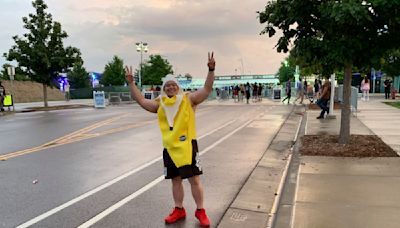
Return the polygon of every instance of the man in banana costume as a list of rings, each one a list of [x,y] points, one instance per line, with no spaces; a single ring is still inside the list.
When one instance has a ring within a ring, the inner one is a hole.
[[[132,67],[125,67],[126,79],[130,87],[132,96],[143,109],[158,115],[159,125],[162,135],[163,146],[164,174],[166,179],[171,179],[172,185],[172,190],[175,206],[171,213],[165,218],[165,222],[169,224],[177,221],[186,217],[186,212],[183,206],[184,191],[182,181],[184,179],[188,179],[197,208],[195,216],[199,221],[201,226],[206,227],[210,226],[210,222],[205,212],[203,205],[203,188],[200,178],[202,171],[199,160],[195,125],[195,109],[197,105],[206,100],[211,91],[214,80],[215,61],[212,53],[208,55],[208,73],[204,87],[192,93],[183,93],[182,89],[177,81],[172,75],[168,75],[164,78],[160,96],[154,100],[145,99],[136,86],[134,82]]]

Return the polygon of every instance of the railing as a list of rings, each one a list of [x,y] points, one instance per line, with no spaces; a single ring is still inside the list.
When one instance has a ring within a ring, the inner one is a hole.
[[[357,112],[358,102],[358,88],[353,86],[351,88],[351,95],[350,99],[351,111],[356,113]],[[343,85],[339,85],[339,86],[335,88],[335,100],[341,103],[343,103]]]
[[[107,98],[108,96],[108,102],[110,105],[114,105],[125,104],[132,103],[134,102],[132,98],[130,93],[128,92],[109,92]]]

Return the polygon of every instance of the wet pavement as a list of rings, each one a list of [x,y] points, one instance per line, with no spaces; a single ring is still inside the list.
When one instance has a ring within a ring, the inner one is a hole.
[[[46,112],[18,113],[0,119],[1,124],[6,127],[0,130],[0,137],[10,137],[8,142],[1,141],[1,156],[6,160],[0,162],[0,188],[3,193],[0,197],[0,227],[52,227],[56,226],[67,227],[165,227],[163,220],[173,206],[169,181],[162,180],[161,139],[155,115],[148,114],[135,105],[109,107],[102,109],[89,108]],[[218,224],[285,121],[291,110],[291,106],[284,106],[277,102],[266,101],[257,105],[205,103],[197,111],[197,124],[202,164],[204,168],[205,206],[214,227]],[[188,214],[187,220],[170,227],[195,227],[199,225],[193,215],[195,206],[187,183],[185,183],[185,204]]]
[[[334,228],[339,227],[343,228],[366,227],[376,228],[385,227],[396,228],[400,222],[400,195],[398,191],[400,184],[400,157],[386,158],[359,158],[315,157],[301,156],[297,181],[297,186],[291,214],[290,226],[297,228]],[[375,134],[382,138],[385,142],[399,153],[400,135],[397,129],[400,118],[400,110],[382,103],[383,99],[373,98],[368,102],[359,102],[358,112],[351,119],[351,134]],[[336,119],[317,120],[318,111],[308,111],[306,134],[338,134],[340,123],[340,113],[336,114]]]
[[[337,110],[334,118],[317,120],[318,110],[303,112],[304,106],[296,105],[283,105],[279,102],[266,99],[259,103],[242,104],[231,101],[210,101],[201,106],[197,113],[200,150],[204,151],[201,157],[205,173],[202,177],[205,187],[205,205],[212,222],[212,227],[294,227],[298,228],[363,227],[399,227],[400,198],[397,190],[400,186],[400,158],[344,158],[296,156],[293,152],[293,146],[299,134],[339,134],[340,114]],[[13,227],[26,221],[34,227],[52,227],[56,224],[65,227],[199,227],[193,215],[195,207],[188,186],[185,182],[185,205],[188,215],[185,220],[174,225],[165,226],[162,219],[172,207],[170,183],[162,178],[159,131],[154,118],[141,111],[138,106],[126,106],[108,107],[102,111],[89,109],[70,111],[39,112],[31,115],[21,116],[17,114],[0,119],[11,123],[7,129],[15,135],[20,135],[26,143],[19,143],[11,136],[13,146],[2,152],[3,156],[13,151],[34,148],[38,149],[0,163],[0,187],[5,193],[0,199],[0,227]],[[383,104],[382,99],[372,96],[369,102],[359,102],[358,111],[351,119],[351,134],[376,134],[399,153],[400,137],[397,129],[400,122],[399,109]],[[47,127],[53,134],[35,134],[30,128],[35,122],[51,118]],[[49,142],[57,146],[49,148],[37,148]],[[59,120],[68,115],[72,120]],[[91,101],[79,101],[87,104]],[[40,142],[35,148],[34,142]],[[57,131],[64,125],[64,130]],[[4,143],[0,148],[6,148]]]

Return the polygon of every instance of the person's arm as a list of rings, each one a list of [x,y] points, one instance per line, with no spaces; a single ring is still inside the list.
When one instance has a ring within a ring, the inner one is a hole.
[[[146,110],[153,113],[157,113],[158,107],[159,107],[159,103],[153,100],[145,99],[135,84],[133,77],[133,73],[132,68],[131,66],[129,69],[127,65],[125,68],[125,76],[131,91],[131,95],[136,102],[138,102],[139,105]]]
[[[326,93],[327,95],[328,90],[328,86],[326,86],[324,85],[322,89],[321,97],[323,98],[325,95]]]
[[[207,64],[209,69],[206,81],[205,82],[204,87],[188,95],[191,102],[193,106],[195,106],[201,103],[208,98],[209,95],[212,90],[212,88],[215,76],[214,72],[215,68],[215,61],[213,56],[213,52],[212,51],[211,56],[209,52],[208,55],[208,64]]]

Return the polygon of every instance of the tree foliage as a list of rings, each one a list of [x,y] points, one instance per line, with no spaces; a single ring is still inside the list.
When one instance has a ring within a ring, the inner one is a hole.
[[[400,74],[400,49],[392,49],[394,50],[389,50],[381,59],[380,64],[381,62],[381,70],[383,71],[389,76],[393,78],[395,76],[399,76]]]
[[[125,74],[123,60],[117,56],[114,56],[112,61],[107,64],[103,73],[100,83],[106,86],[117,86],[124,85],[125,83]]]
[[[295,73],[295,68],[291,66],[289,65],[291,64],[287,64],[284,62],[282,62],[277,74],[275,74],[279,77],[279,81],[281,84],[285,82],[290,78],[293,78]]]
[[[399,45],[400,37],[400,15],[397,11],[400,7],[400,1],[386,0],[345,0],[341,1],[333,0],[318,1],[312,0],[276,0],[268,3],[263,11],[259,13],[260,24],[266,23],[266,27],[261,33],[273,37],[276,33],[276,28],[283,31],[276,46],[278,52],[287,52],[292,47],[291,51],[295,56],[300,57],[303,62],[320,65],[325,73],[332,73],[339,69],[343,69],[345,73],[344,84],[344,102],[341,117],[341,123],[339,143],[347,144],[350,133],[350,105],[351,79],[353,66],[361,68],[372,65],[387,51]]]
[[[32,4],[35,9],[35,13],[29,14],[29,17],[23,17],[24,28],[28,30],[22,37],[14,36],[15,45],[6,53],[4,55],[8,61],[17,61],[20,69],[33,80],[43,84],[44,100],[45,107],[47,104],[47,93],[46,86],[52,86],[56,84],[58,75],[59,73],[68,71],[68,68],[72,67],[73,63],[81,60],[80,51],[76,48],[68,46],[69,47],[64,47],[63,40],[68,37],[67,33],[63,31],[59,22],[53,21],[52,15],[46,12],[47,6],[43,0],[35,0]]]
[[[161,55],[150,55],[150,60],[142,65],[142,84],[145,85],[161,85],[162,83],[162,78],[169,74],[173,74],[172,65],[171,66],[167,59],[163,59]]]
[[[90,83],[89,76],[88,72],[86,70],[83,65],[83,60],[82,62],[78,62],[73,65],[72,71],[68,73],[68,80],[71,87],[76,89],[79,88],[86,88],[90,87]]]

